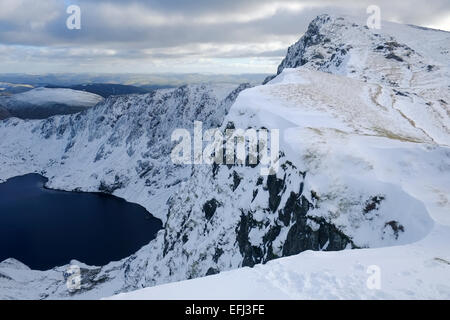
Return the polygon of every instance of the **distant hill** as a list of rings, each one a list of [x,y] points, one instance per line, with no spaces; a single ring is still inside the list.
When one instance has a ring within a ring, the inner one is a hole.
[[[27,119],[42,119],[53,115],[70,114],[82,111],[104,100],[101,96],[92,93],[63,88],[36,88],[22,93],[5,96],[0,96],[0,103],[7,112],[0,112],[5,117],[12,116]]]
[[[174,85],[162,85],[154,84],[151,84],[147,85],[143,85],[139,87],[149,92],[155,90],[162,89],[175,88],[178,86]]]
[[[93,84],[83,84],[71,86],[68,88],[75,90],[83,91],[93,93],[106,98],[112,95],[137,94],[144,94],[150,92],[152,89],[143,88],[135,86],[118,84],[95,83]]]

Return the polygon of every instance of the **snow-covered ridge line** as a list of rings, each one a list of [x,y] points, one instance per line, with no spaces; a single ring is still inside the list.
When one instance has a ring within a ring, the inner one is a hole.
[[[45,272],[31,271],[13,260],[0,265],[0,287],[5,297],[78,298],[96,298],[144,287],[210,275],[245,266],[253,266],[307,250],[326,251],[368,247],[373,248],[401,245],[412,253],[416,248],[415,241],[441,259],[448,261],[449,249],[442,245],[433,246],[434,241],[447,241],[450,209],[450,159],[447,106],[448,68],[438,56],[414,53],[413,41],[405,45],[384,35],[378,35],[347,18],[320,16],[312,22],[308,32],[289,52],[277,77],[265,85],[252,88],[240,87],[222,101],[209,86],[189,86],[147,95],[115,98],[76,116],[55,117],[41,122],[10,120],[0,124],[0,130],[8,138],[0,144],[5,153],[0,154],[1,179],[27,172],[44,170],[51,187],[72,190],[111,192],[130,201],[137,202],[165,221],[165,227],[152,242],[130,257],[100,268],[82,266],[82,290],[70,296],[65,287],[63,267]],[[177,167],[166,162],[171,149],[170,134],[174,128],[190,128],[195,119],[214,128],[280,128],[280,169],[277,175],[260,177],[259,166],[212,166]],[[342,258],[342,266],[348,266],[347,260],[374,254],[380,262],[390,248],[344,251],[328,255]],[[298,261],[303,266],[294,275],[308,273],[316,264],[307,260],[304,254],[287,261]],[[332,270],[326,270],[331,276],[319,277],[327,289],[332,286],[336,278]],[[435,49],[449,45],[439,33],[431,42]],[[430,296],[449,293],[447,287],[430,292]],[[393,25],[394,33],[409,33],[404,27]],[[421,263],[417,255],[407,255],[409,260]],[[285,291],[290,281],[276,284]],[[425,269],[427,279],[432,278],[433,269]],[[316,253],[318,261],[326,253]],[[305,274],[305,281],[315,278]]]
[[[39,87],[26,92],[14,95],[14,99],[19,101],[26,102],[33,104],[54,103],[68,104],[75,106],[92,106],[98,103],[103,100],[101,97],[95,94],[83,91],[61,88],[45,88]]]
[[[282,258],[251,268],[242,268],[206,277],[156,286],[117,295],[106,299],[123,300],[262,300],[305,299],[450,299],[449,273],[450,263],[447,247],[449,228],[445,228],[435,232],[426,240],[412,245],[391,247],[374,250],[370,249],[350,250],[335,252],[324,252],[306,251],[298,255]],[[379,287],[369,286],[371,273],[367,272],[372,268],[379,268]]]
[[[385,21],[381,30],[369,30],[363,21],[353,18],[322,15],[312,21],[303,37],[288,49],[287,55],[278,68],[278,75],[286,68],[302,67],[343,76],[374,84],[377,88],[372,90],[381,91],[382,86],[392,88],[391,101],[385,101],[399,111],[403,117],[437,143],[450,146],[450,93],[448,89],[450,74],[450,54],[448,48],[450,41],[450,33],[436,30],[424,30]],[[381,92],[377,92],[376,96],[385,99]],[[407,98],[398,103],[397,98]]]
[[[62,88],[46,88],[40,87],[28,91],[7,96],[0,96],[0,103],[11,115],[28,119],[36,119],[45,118],[49,116],[60,114],[70,114],[82,111],[95,105],[103,101],[102,96],[87,92]]]

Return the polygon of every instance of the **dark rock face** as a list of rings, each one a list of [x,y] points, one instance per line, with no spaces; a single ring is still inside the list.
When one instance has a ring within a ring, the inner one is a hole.
[[[316,18],[310,23],[306,32],[302,38],[295,44],[290,47],[289,48],[286,56],[278,67],[277,74],[280,74],[284,68],[295,68],[303,65],[308,62],[304,57],[304,53],[309,46],[316,45],[325,40],[325,35],[320,34],[320,26],[325,23],[331,20],[330,16],[326,15],[321,15]]]
[[[400,57],[392,53],[390,53],[386,55],[386,59],[393,59],[400,62],[403,62],[403,59]]]
[[[283,209],[279,210],[279,218],[285,226],[289,226],[292,220],[295,222],[297,218],[305,217],[309,210],[312,206],[304,196],[300,196],[292,191]]]
[[[213,255],[213,260],[216,264],[217,263],[219,259],[222,255],[224,253],[223,249],[217,247],[215,250],[214,257]]]
[[[283,256],[294,255],[306,250],[311,250],[336,251],[345,249],[349,244],[351,248],[356,248],[350,238],[344,234],[332,224],[327,222],[322,218],[301,216],[296,218],[296,222],[290,229],[283,247]]]
[[[207,220],[210,220],[213,216],[216,211],[217,207],[221,205],[220,204],[216,199],[212,199],[208,201],[203,205],[203,211]]]
[[[237,171],[233,171],[233,183],[232,190],[235,191],[239,185],[242,179],[242,177],[238,176],[240,175],[235,172]]]
[[[108,183],[102,180],[99,187],[98,186],[99,191],[104,193],[111,194],[116,190],[123,188],[123,187],[127,182],[127,181],[126,177],[121,177],[117,175],[116,175],[114,179],[114,182],[108,184]]]
[[[397,221],[390,221],[385,223],[385,226],[383,234],[385,234],[388,230],[386,229],[391,229],[394,235],[395,239],[398,239],[399,235],[400,232],[404,232],[405,230],[404,226],[402,225]]]
[[[259,246],[255,246],[250,243],[249,238],[249,232],[259,224],[254,220],[251,212],[246,213],[242,212],[240,221],[236,229],[237,239],[236,239],[241,253],[243,257],[242,266],[248,266],[252,267],[256,264],[261,263],[263,258],[263,251]]]
[[[273,243],[278,237],[282,229],[287,227],[289,231],[283,242],[282,251],[282,256],[294,255],[306,250],[316,250],[333,251],[342,250],[348,248],[357,248],[353,241],[333,224],[328,222],[324,218],[307,215],[314,208],[313,204],[309,202],[305,196],[300,193],[291,192],[291,193],[283,208],[278,208],[280,195],[278,194],[285,188],[284,180],[269,176],[267,180],[272,187],[268,188],[269,192],[276,200],[269,202],[270,208],[266,211],[271,212],[278,210],[278,219],[276,219],[274,224],[267,228],[263,238],[263,242],[258,245],[252,245],[249,239],[249,233],[256,228],[263,229],[267,226],[253,218],[253,213],[242,211],[240,221],[236,229],[237,236],[236,241],[243,257],[242,266],[253,266],[259,263],[264,263],[268,261],[280,257],[273,252]]]
[[[379,195],[373,197],[369,200],[366,203],[366,205],[363,211],[366,214],[374,210],[377,210],[379,206],[381,203],[385,198],[384,196]]]
[[[273,212],[275,212],[281,200],[281,196],[280,194],[283,189],[285,182],[284,180],[280,179],[279,179],[274,175],[269,175],[267,179],[267,188],[269,192],[269,209]]]
[[[219,270],[211,267],[211,268],[208,269],[206,274],[205,275],[205,276],[216,275],[214,274],[219,274],[220,272]]]
[[[277,76],[275,75],[269,75],[271,76],[267,76],[262,83],[262,85],[264,85],[271,81],[272,80]]]
[[[297,191],[287,191],[288,185],[287,176],[292,175],[292,171],[297,169],[287,160],[281,167],[284,172],[281,178],[271,174],[266,178],[265,185],[259,178],[253,191],[253,200],[261,191],[260,186],[268,199],[268,208],[264,209],[267,218],[262,221],[255,218],[255,212],[241,208],[240,220],[236,228],[236,242],[243,258],[242,266],[253,266],[259,263],[263,263],[284,256],[294,255],[306,250],[314,250],[335,251],[350,248],[357,248],[350,237],[345,234],[336,226],[322,217],[317,217],[310,213],[316,208],[314,204],[321,198],[312,190],[309,199],[304,193],[304,182],[307,173],[295,171],[303,180],[298,187]],[[384,198],[376,195],[365,204],[368,209],[375,210]],[[259,230],[263,235],[259,243],[250,240],[250,233],[255,230]],[[280,199],[285,198],[286,194],[290,194],[282,204]],[[283,239],[279,239],[282,230],[285,235]],[[269,217],[276,213],[275,219]],[[372,202],[376,203],[373,209]]]
[[[0,120],[2,120],[10,117],[11,116],[7,109],[1,106],[0,107]]]

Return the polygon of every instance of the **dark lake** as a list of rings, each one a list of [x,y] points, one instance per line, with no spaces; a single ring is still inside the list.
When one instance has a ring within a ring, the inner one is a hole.
[[[129,203],[122,199],[113,196],[95,193],[65,192],[45,189],[44,185],[47,179],[37,174],[28,175],[12,178],[5,182],[0,184],[0,261],[10,258],[14,258],[24,263],[33,269],[44,270],[67,264],[74,259],[90,265],[104,265],[112,261],[116,261],[131,255],[155,238],[157,231],[162,228],[162,221],[152,216],[140,205]]]

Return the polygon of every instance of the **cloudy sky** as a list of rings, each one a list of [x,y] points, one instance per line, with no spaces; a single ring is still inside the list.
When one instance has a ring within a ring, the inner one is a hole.
[[[18,72],[26,73],[81,72],[141,73],[186,72],[213,73],[274,73],[288,46],[297,40],[305,30],[310,20],[322,13],[344,14],[365,17],[367,5],[375,4],[380,7],[382,19],[442,29],[450,31],[450,0],[412,0],[408,1],[390,0],[347,0],[316,0],[312,1],[294,0],[145,0],[135,1],[101,0],[0,0],[0,73]],[[81,30],[69,30],[66,26],[67,15],[66,10],[69,5],[78,5],[81,10]]]

